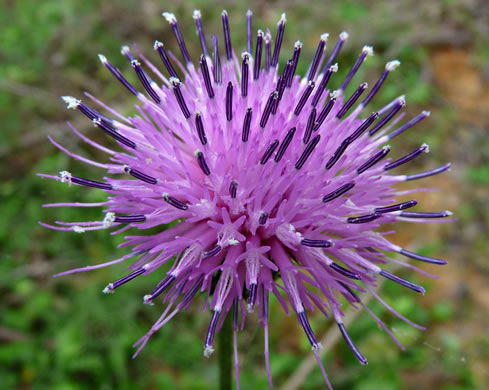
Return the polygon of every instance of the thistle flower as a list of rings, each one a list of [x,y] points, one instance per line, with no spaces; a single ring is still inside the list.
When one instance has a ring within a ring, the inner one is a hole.
[[[197,66],[193,63],[174,14],[163,13],[175,35],[184,63],[157,41],[153,46],[169,76],[164,75],[136,49],[136,55],[126,46],[121,49],[142,84],[135,87],[104,55],[98,55],[102,63],[139,102],[137,115],[126,118],[89,94],[85,94],[107,113],[103,114],[75,97],[62,97],[70,109],[77,109],[117,143],[121,152],[99,145],[70,126],[86,143],[108,154],[111,163],[99,163],[72,153],[50,138],[52,143],[71,157],[107,171],[111,176],[90,180],[62,170],[59,176],[41,175],[64,183],[97,188],[108,193],[107,201],[100,203],[57,203],[44,206],[104,207],[105,216],[96,222],[61,222],[43,227],[79,233],[103,229],[116,229],[112,235],[136,228],[143,232],[126,236],[122,247],[131,247],[129,254],[107,263],[70,270],[59,275],[101,268],[137,258],[129,267],[130,273],[104,287],[103,293],[112,293],[133,279],[155,272],[162,278],[157,286],[149,286],[143,302],[151,305],[162,296],[167,308],[148,333],[135,344],[138,354],[152,335],[181,311],[187,309],[196,295],[205,294],[210,323],[203,347],[206,358],[214,352],[214,337],[228,315],[232,317],[237,368],[237,333],[247,314],[257,309],[259,325],[264,329],[267,372],[271,386],[268,345],[270,295],[278,301],[288,315],[290,308],[305,331],[329,388],[329,381],[317,352],[321,347],[305,313],[316,308],[335,321],[348,346],[362,364],[368,363],[343,326],[342,298],[354,306],[363,304],[358,294],[369,291],[393,313],[414,326],[421,328],[394,311],[372,289],[380,276],[424,295],[426,289],[383,269],[391,260],[424,273],[415,267],[388,257],[390,251],[418,261],[442,265],[446,261],[419,255],[388,241],[378,227],[398,221],[428,222],[449,216],[450,212],[405,211],[417,205],[416,200],[400,202],[395,198],[417,190],[399,191],[395,184],[424,178],[446,171],[451,164],[426,172],[403,175],[392,174],[396,168],[429,151],[426,143],[403,157],[388,158],[391,150],[388,142],[430,115],[426,110],[398,127],[406,101],[403,95],[372,114],[362,115],[387,78],[401,63],[391,60],[371,89],[364,81],[350,96],[344,93],[363,62],[374,53],[371,47],[365,46],[337,90],[332,91],[329,84],[338,68],[336,60],[349,34],[341,33],[328,56],[326,49],[328,34],[321,34],[317,49],[305,76],[295,75],[303,44],[297,40],[292,57],[282,68],[278,63],[286,24],[285,14],[280,18],[273,46],[271,32],[258,30],[255,43],[252,33],[252,12],[247,13],[247,49],[238,56],[233,49],[227,12],[222,12],[224,46],[214,34],[209,47],[198,10],[193,13],[202,50]],[[367,309],[377,323],[402,347],[382,321]],[[144,234],[144,230],[160,226],[159,233]],[[171,264],[165,275],[161,267]],[[161,81],[154,82],[148,71]]]

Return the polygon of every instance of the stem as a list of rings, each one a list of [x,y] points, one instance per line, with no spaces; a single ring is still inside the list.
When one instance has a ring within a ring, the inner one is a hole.
[[[219,390],[231,390],[232,382],[232,329],[231,316],[227,315],[221,328],[218,334],[219,346],[218,354],[219,358]]]

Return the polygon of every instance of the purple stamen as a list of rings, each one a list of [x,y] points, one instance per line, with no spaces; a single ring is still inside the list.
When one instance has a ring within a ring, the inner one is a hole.
[[[214,256],[218,254],[222,249],[222,247],[218,244],[217,244],[209,250],[207,251],[203,251],[201,257],[202,259],[206,259]]]
[[[339,322],[338,321],[338,326],[347,344],[361,364],[365,365],[368,364],[367,360],[362,354],[357,347],[353,342],[346,329],[343,323]]]
[[[267,162],[279,144],[279,140],[277,139],[275,139],[267,148],[264,153],[261,159],[260,160],[260,164],[263,165]]]
[[[237,297],[236,297],[233,302],[233,331],[236,332],[238,331],[239,323],[239,302]]]
[[[169,275],[164,278],[150,294],[144,296],[143,301],[146,304],[148,304],[160,295],[174,282],[175,278],[175,276],[171,275]]]
[[[262,30],[258,30],[257,37],[257,42],[255,51],[254,66],[254,80],[259,80],[261,61],[262,57],[263,41],[263,32]]]
[[[171,77],[179,78],[174,68],[168,55],[167,54],[165,49],[163,43],[156,41],[153,47],[157,50],[164,65],[168,71]]]
[[[176,18],[173,14],[168,13],[164,12],[163,15],[171,25],[173,31],[180,49],[182,55],[184,59],[184,60],[187,64],[191,62],[189,54],[187,49],[182,35],[179,29]]]
[[[260,128],[264,128],[269,118],[275,99],[278,99],[278,93],[279,92],[275,91],[270,94],[270,95],[265,106],[260,122]]]
[[[195,10],[193,16],[195,20],[196,25],[199,38],[203,54],[207,57],[209,57],[209,52],[208,52],[206,40],[202,22],[201,18],[201,14],[199,10]]]
[[[299,322],[303,328],[310,343],[314,351],[320,348],[319,343],[316,338],[313,332],[309,322],[306,314],[305,311],[301,311],[303,312],[298,312],[297,315]]]
[[[269,215],[269,213],[262,211],[259,218],[259,224],[261,225],[265,225],[268,219]]]
[[[421,255],[408,251],[404,249],[402,249],[398,252],[403,255],[416,260],[428,263],[440,265],[444,265],[448,263],[445,260],[434,258],[429,257]]]
[[[347,223],[354,224],[359,224],[371,222],[378,218],[382,216],[382,214],[378,212],[374,212],[374,213],[366,215],[364,215],[356,217],[348,217],[347,219]]]
[[[108,127],[109,125],[112,129],[113,127],[113,121],[100,113],[96,110],[86,105],[82,102],[81,101],[77,101],[77,103],[76,108],[92,121],[100,119],[101,119],[103,123],[104,121]]]
[[[418,202],[415,200],[411,200],[409,201],[408,201],[392,205],[383,207],[375,208],[375,212],[383,213],[387,213],[396,211],[400,211],[406,209],[411,208],[417,205]]]
[[[319,64],[323,54],[328,35],[329,34],[323,34],[318,45],[315,55],[311,63],[309,71],[308,78],[309,81],[314,80]]]
[[[269,304],[269,295],[268,293],[262,285],[262,287],[260,293],[260,313],[261,317],[266,324],[268,322]]]
[[[173,87],[173,91],[176,98],[178,104],[182,112],[186,119],[190,118],[191,114],[187,106],[180,88],[181,82],[180,80],[175,78],[171,78],[170,81]]]
[[[364,47],[360,55],[354,64],[347,76],[343,82],[340,87],[340,90],[345,90],[353,77],[356,73],[364,61],[367,55],[372,55],[373,53],[372,48],[368,46]]]
[[[356,280],[361,280],[361,276],[360,275],[345,268],[334,262],[332,262],[329,266],[335,271],[339,273],[348,278]]]
[[[250,286],[248,300],[248,310],[249,312],[253,312],[257,297],[257,284],[255,283],[251,283]]]
[[[220,57],[218,44],[218,40],[216,35],[212,35],[213,45],[213,70],[214,82],[219,85],[222,83],[222,70]]]
[[[167,203],[176,208],[182,210],[186,210],[188,209],[188,205],[185,203],[165,193],[164,195],[163,193],[163,198]]]
[[[350,143],[350,138],[348,137],[344,139],[340,145],[336,150],[331,158],[330,158],[325,167],[327,170],[331,169],[343,154]]]
[[[253,32],[252,25],[252,11],[250,10],[248,10],[246,15],[247,17],[247,49],[248,53],[252,53],[252,30]]]
[[[241,86],[241,95],[245,98],[248,94],[248,88],[249,68],[249,55],[244,53],[243,58],[242,65]]]
[[[242,133],[242,142],[247,142],[249,138],[250,128],[251,124],[252,114],[253,111],[251,107],[249,107],[246,112],[244,119]]]
[[[271,66],[277,66],[278,64],[279,56],[282,43],[284,34],[286,20],[285,18],[285,14],[282,14],[282,15],[278,24],[278,28],[276,37],[274,50],[273,57],[271,64]]]
[[[381,87],[387,77],[391,71],[393,71],[396,67],[400,65],[399,61],[390,61],[386,66],[384,71],[370,92],[361,104],[365,107],[373,98],[377,93]]]
[[[357,294],[347,285],[342,282],[339,282],[340,285],[346,290],[347,290],[354,302],[360,303],[361,301]],[[344,292],[343,295],[345,295]]]
[[[206,133],[205,132],[202,119],[201,114],[200,112],[196,112],[195,115],[195,124],[197,131],[198,136],[200,141],[202,145],[206,145],[207,143]]]
[[[225,45],[227,60],[230,61],[232,60],[232,47],[231,43],[230,32],[228,16],[227,11],[223,10],[222,13],[222,22],[223,30]]]
[[[122,135],[111,126],[105,121],[104,122],[101,118],[93,119],[93,123],[107,134],[114,138],[114,139],[130,148],[135,149],[136,149],[136,144],[132,141]]]
[[[333,242],[330,240],[323,240],[309,239],[303,238],[300,243],[305,246],[311,247],[322,248],[327,248],[332,246]]]
[[[308,119],[304,133],[303,139],[303,143],[306,144],[308,143],[312,134],[313,129],[315,122],[316,116],[316,112],[317,112],[315,108],[313,108],[308,118]]]
[[[199,290],[203,283],[204,277],[203,274],[190,290],[186,293],[184,297],[178,305],[177,308],[179,309],[184,307],[188,305]]]
[[[444,218],[453,215],[453,213],[449,211],[435,212],[409,212],[401,211],[399,215],[399,216],[403,217],[412,218]]]
[[[226,117],[227,121],[231,121],[232,119],[232,109],[233,89],[233,85],[231,81],[230,81],[227,86],[226,93],[225,101],[226,113]]]
[[[202,56],[201,54],[200,61],[200,65],[203,78],[207,93],[210,99],[214,98],[214,91],[212,85],[209,71],[206,59],[203,54]]]
[[[229,187],[229,192],[232,199],[236,198],[237,194],[238,182],[236,180],[232,180]]]
[[[402,126],[391,133],[387,135],[387,136],[389,140],[397,136],[416,124],[422,120],[430,115],[430,111],[423,111],[422,113],[412,119]]]
[[[205,348],[204,355],[208,358],[213,351],[212,345],[214,336],[216,329],[218,320],[220,315],[220,311],[216,310],[214,310],[212,315],[211,322],[210,322],[208,330],[204,347]]]
[[[339,111],[336,116],[340,120],[348,111],[352,106],[359,98],[363,93],[368,86],[368,84],[366,83],[362,83],[345,103]]]
[[[429,148],[427,144],[422,144],[419,148],[395,161],[384,166],[384,170],[389,170],[408,162],[412,160],[424,152],[428,152]]]
[[[123,54],[129,61],[130,62],[134,60],[135,59],[130,51],[130,50],[128,46],[123,46],[121,49],[121,54]]]
[[[294,115],[299,116],[299,115],[312,92],[315,86],[315,82],[313,81],[309,81],[307,86],[302,95],[294,111]]]
[[[72,175],[70,175],[69,181],[72,183],[89,187],[98,188],[104,190],[112,190],[113,188],[111,184],[99,182],[87,179],[86,179]]]
[[[291,142],[296,130],[295,126],[288,131],[277,152],[274,158],[274,161],[278,163],[283,157],[283,156]]]
[[[357,174],[360,174],[372,167],[386,156],[390,151],[391,150],[390,146],[384,146],[383,148],[370,158],[356,170]]]
[[[146,220],[146,216],[144,215],[131,215],[127,216],[115,216],[115,218],[114,222],[122,223],[126,223],[145,222]]]
[[[144,88],[153,100],[158,104],[162,101],[161,100],[159,96],[153,88],[152,89],[151,82],[152,82],[149,77],[146,73],[142,68],[141,65],[138,60],[135,59],[131,61],[131,64],[142,84]]]
[[[313,95],[312,103],[311,103],[314,108],[318,103],[323,93],[324,92],[333,72],[334,72],[334,68],[330,67],[326,72],[323,77],[314,96]]]
[[[134,177],[140,180],[149,184],[156,185],[157,183],[157,179],[148,175],[145,174],[138,170],[130,168],[129,166],[125,166],[124,168],[124,172],[129,174]]]
[[[126,80],[122,74],[119,69],[115,68],[106,58],[106,57],[100,54],[99,53],[99,57],[104,66],[123,84],[130,92],[136,96],[138,96],[139,92]]]
[[[333,96],[323,108],[317,118],[316,124],[314,126],[313,131],[317,131],[327,117],[336,102],[336,98],[334,97]]]
[[[426,290],[422,287],[392,274],[382,269],[379,273],[380,275],[397,283],[403,286],[413,290],[420,293],[425,294]]]
[[[373,112],[358,128],[354,131],[350,137],[351,141],[352,142],[361,136],[372,123],[377,119],[379,115],[377,112]]]
[[[326,70],[330,68],[333,63],[341,50],[342,47],[344,43],[348,37],[348,33],[344,32],[339,35],[339,38],[329,58],[324,66],[322,72],[320,73],[325,73]]]
[[[295,166],[296,169],[299,170],[301,169],[317,145],[321,138],[319,134],[314,137],[306,147],[303,152],[301,156],[296,163]]]
[[[402,99],[398,99],[392,108],[390,112],[389,112],[370,130],[369,131],[369,135],[372,136],[393,118],[401,108],[405,106],[406,102]]]
[[[130,281],[138,276],[142,275],[146,270],[146,267],[141,267],[122,278],[116,281],[109,284],[103,291],[103,292],[108,293],[106,292],[111,292],[117,288]]]
[[[325,204],[326,203],[335,199],[342,195],[351,189],[355,186],[355,182],[352,181],[343,185],[336,190],[324,196],[323,196],[322,200]]]
[[[451,163],[448,163],[438,168],[434,169],[433,170],[420,173],[406,176],[406,181],[414,180],[423,178],[435,175],[443,172],[447,170],[451,167]]]
[[[292,63],[293,63],[292,67],[290,71],[290,74],[287,80],[287,87],[289,88],[292,86],[293,78],[295,74],[301,52],[302,44],[302,43],[298,41],[295,43],[295,47],[294,52],[292,58]]]
[[[266,72],[269,72],[271,64],[271,41],[272,37],[268,28],[265,35],[265,68]]]
[[[195,154],[198,160],[198,163],[205,175],[209,176],[210,174],[211,173],[206,161],[204,155],[201,151],[197,151]]]

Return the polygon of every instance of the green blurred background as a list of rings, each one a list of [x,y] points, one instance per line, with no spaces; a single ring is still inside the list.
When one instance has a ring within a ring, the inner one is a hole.
[[[454,210],[457,223],[425,225],[398,223],[395,242],[424,254],[447,258],[450,264],[441,268],[421,267],[442,276],[438,281],[403,271],[399,273],[427,287],[428,295],[421,297],[393,283],[383,284],[381,295],[402,314],[428,327],[426,332],[417,331],[387,313],[376,301],[369,305],[390,327],[408,348],[403,353],[364,311],[356,312],[349,331],[369,360],[369,366],[360,366],[334,328],[323,360],[336,390],[440,389],[445,390],[489,389],[489,207],[489,3],[485,0],[450,0],[422,2],[410,0],[359,1],[192,1],[180,2],[121,0],[105,1],[3,0],[0,4],[0,116],[2,124],[0,143],[0,389],[216,389],[217,358],[203,359],[202,346],[209,318],[198,304],[157,333],[136,360],[131,360],[132,346],[161,314],[161,306],[142,306],[142,297],[157,281],[158,275],[140,278],[109,296],[100,293],[107,283],[125,274],[124,265],[55,279],[51,275],[67,269],[117,258],[125,252],[116,248],[122,237],[110,237],[106,231],[82,234],[55,232],[40,227],[36,221],[100,219],[100,210],[44,209],[40,205],[49,202],[104,200],[100,191],[62,185],[34,176],[38,172],[54,174],[65,169],[89,178],[100,173],[72,160],[51,146],[46,137],[50,135],[73,151],[96,160],[106,157],[87,147],[65,126],[70,119],[82,132],[110,145],[80,113],[66,110],[60,95],[80,96],[87,90],[127,115],[134,113],[134,100],[101,65],[95,54],[103,53],[133,81],[127,61],[119,53],[120,45],[137,43],[147,56],[161,66],[151,47],[156,38],[177,52],[171,31],[160,12],[175,12],[194,60],[200,52],[192,17],[193,8],[201,9],[207,34],[220,32],[220,10],[226,8],[230,15],[234,49],[244,49],[245,13],[248,7],[254,10],[254,30],[270,26],[273,34],[281,11],[288,17],[282,60],[291,54],[296,39],[304,41],[302,74],[313,55],[321,32],[331,32],[331,42],[344,29],[351,35],[339,60],[341,70],[335,85],[354,60],[364,44],[373,44],[377,55],[369,59],[352,84],[375,81],[386,61],[398,58],[403,65],[391,75],[372,109],[405,92],[408,116],[429,108],[433,115],[392,144],[398,157],[426,141],[433,152],[399,171],[407,173],[436,167],[450,160],[454,164],[451,172],[415,184],[441,188],[438,193],[422,193],[417,196],[423,210]],[[272,302],[271,367],[276,389],[324,389],[319,368],[309,364],[310,348],[295,318],[287,318],[276,302]],[[251,316],[240,339],[242,389],[266,389],[262,332]],[[332,324],[321,316],[310,315],[318,335],[327,334]]]

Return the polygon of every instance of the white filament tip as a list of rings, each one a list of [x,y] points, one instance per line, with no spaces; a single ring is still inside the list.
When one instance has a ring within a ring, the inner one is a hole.
[[[249,9],[248,8],[246,15],[248,16],[252,16],[252,11]]]
[[[100,54],[98,54],[98,56],[100,60],[104,65],[108,62],[106,57],[104,55]]]
[[[374,55],[374,51],[372,46],[364,46],[362,50],[367,56],[372,56]]]
[[[59,172],[61,178],[61,182],[63,183],[67,182],[67,183],[71,184],[71,180],[72,176],[70,172],[66,171],[63,171]]]
[[[453,214],[454,213],[448,210],[445,210],[446,215],[448,216],[452,216]]]
[[[208,358],[213,354],[214,350],[215,349],[211,346],[205,346],[204,353],[204,357]]]
[[[79,100],[71,96],[61,96],[62,100],[67,104],[67,109],[74,109],[78,107],[81,102],[81,100]]]
[[[401,105],[401,106],[405,106],[406,104],[406,99],[404,94],[403,96],[399,97],[399,99],[398,100]]]
[[[104,294],[113,293],[114,293],[113,288],[113,284],[111,283],[107,285],[102,291]]]
[[[431,115],[431,112],[429,111],[424,111],[421,113],[427,117]]]
[[[393,61],[388,62],[385,67],[386,70],[390,72],[390,71],[394,71],[396,68],[400,66],[401,62],[397,60],[393,60]]]
[[[129,46],[125,45],[121,47],[121,54],[125,55],[129,53],[130,53],[130,49]]]
[[[426,143],[424,143],[420,146],[425,148],[424,152],[427,153],[431,152],[430,151],[430,148],[428,144]]]
[[[281,23],[285,23],[286,21],[286,14],[284,13],[282,13],[280,18],[277,24],[280,25]]]
[[[110,228],[113,224],[115,221],[115,214],[111,212],[107,212],[105,217],[103,221],[103,224],[104,228]]]
[[[201,14],[200,10],[194,10],[193,13],[193,18],[195,19],[199,19],[201,18]]]
[[[294,42],[296,43],[294,44],[295,48],[302,48],[303,44],[302,42],[298,40],[299,41]]]
[[[337,72],[339,68],[338,63],[336,63],[330,67],[330,70],[333,72]]]
[[[83,227],[75,225],[74,227],[73,225],[73,231],[77,233],[84,233],[85,231],[85,229]]]
[[[325,43],[328,39],[329,35],[329,33],[323,33],[320,38],[322,42],[323,40]]]
[[[156,39],[153,46],[154,50],[156,50],[160,47],[163,47],[164,46],[163,43],[157,40]]]
[[[339,36],[340,39],[344,41],[346,41],[348,39],[349,35],[347,32],[342,32]]]
[[[170,83],[174,86],[180,85],[181,81],[176,77],[170,77],[169,80]]]
[[[174,14],[172,13],[167,12],[163,12],[162,15],[169,23],[174,24],[178,21],[177,20]]]

